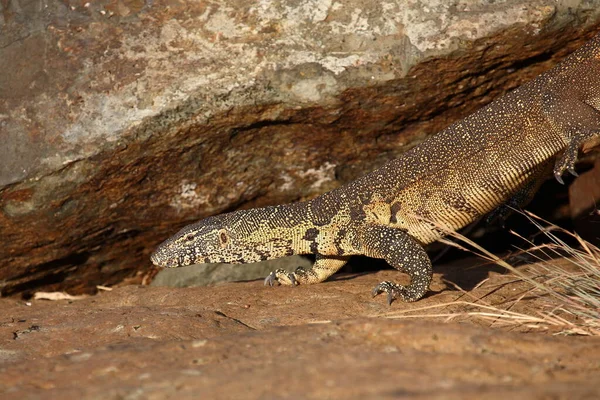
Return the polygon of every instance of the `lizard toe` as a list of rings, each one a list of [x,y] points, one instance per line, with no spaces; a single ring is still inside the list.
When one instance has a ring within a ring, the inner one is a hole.
[[[294,273],[287,273],[286,275],[292,286],[296,286],[298,285],[298,281],[297,281]]]
[[[306,269],[304,267],[298,266],[294,272],[297,275],[306,275],[307,273]]]
[[[273,271],[266,277],[264,281],[264,285],[274,286],[275,282],[279,285],[288,285],[295,286],[299,284],[294,273],[289,272],[283,269],[278,269]]]
[[[390,281],[384,281],[375,286],[371,292],[372,296],[374,297],[382,293],[387,293],[387,302],[390,306],[394,300],[398,298],[404,301],[410,301],[407,291],[405,287],[397,284]]]
[[[564,185],[564,180],[562,178],[562,173],[560,172],[555,171],[554,174],[555,179],[562,185]]]
[[[575,164],[577,160],[578,152],[578,146],[572,143],[567,148],[561,157],[556,160],[553,172],[555,178],[559,183],[564,184],[562,177],[565,172],[569,172],[574,176],[578,176],[575,170]]]
[[[371,292],[372,297],[375,297],[381,293],[385,291],[382,289],[382,285],[387,282],[382,282],[374,287]]]
[[[274,284],[279,284],[279,283],[275,275],[275,271],[273,271],[265,278],[264,282],[264,286],[274,286]]]

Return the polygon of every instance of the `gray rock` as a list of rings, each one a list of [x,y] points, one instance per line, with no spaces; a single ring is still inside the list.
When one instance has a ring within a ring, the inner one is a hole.
[[[205,286],[221,282],[242,281],[246,281],[266,278],[270,272],[280,268],[292,271],[301,266],[307,269],[312,266],[312,262],[308,258],[300,256],[292,256],[255,263],[241,265],[237,264],[225,264],[221,263],[211,264],[200,264],[173,269],[165,269],[159,272],[151,282],[151,286],[189,287],[192,286]]]

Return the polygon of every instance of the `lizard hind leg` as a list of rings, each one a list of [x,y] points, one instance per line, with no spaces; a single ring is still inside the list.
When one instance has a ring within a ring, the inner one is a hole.
[[[569,96],[558,96],[554,93],[547,93],[542,102],[544,111],[550,123],[556,130],[560,132],[566,145],[562,154],[557,159],[553,171],[554,177],[559,183],[564,184],[562,176],[567,171],[576,177],[575,164],[577,160],[579,151],[583,144],[600,136],[600,111],[597,104],[583,100],[576,100]]]
[[[427,254],[421,245],[404,230],[381,225],[369,225],[362,233],[362,245],[364,254],[370,257],[383,259],[399,271],[407,273],[411,280],[409,286],[404,286],[388,281],[382,282],[375,287],[372,292],[373,296],[386,292],[389,305],[397,298],[407,302],[417,301],[428,291],[432,278],[432,264]]]
[[[294,286],[300,284],[304,285],[318,283],[322,282],[338,271],[341,267],[347,263],[349,256],[325,256],[317,254],[315,262],[311,270],[307,270],[301,267],[297,268],[294,272],[289,272],[283,269],[278,269],[270,273],[265,280],[265,285],[273,286],[275,284],[290,285]]]
[[[564,184],[562,176],[567,170],[572,176],[579,176],[575,170],[575,164],[577,160],[579,151],[583,144],[599,135],[600,135],[600,130],[585,130],[576,133],[565,149],[561,157],[557,158],[553,173],[555,178],[559,183]]]

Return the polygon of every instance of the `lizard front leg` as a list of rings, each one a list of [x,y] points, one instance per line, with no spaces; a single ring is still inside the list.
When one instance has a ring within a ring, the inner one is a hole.
[[[388,281],[382,282],[372,290],[373,297],[386,291],[388,304],[397,298],[407,302],[415,301],[423,297],[429,288],[433,273],[431,261],[422,246],[404,230],[383,225],[367,225],[361,234],[362,250],[366,256],[383,259],[396,269],[409,275],[411,280],[409,286],[404,286]]]
[[[297,268],[294,272],[289,272],[283,269],[278,269],[270,273],[264,281],[265,285],[273,286],[276,283],[284,285],[312,284],[322,282],[338,271],[341,267],[347,263],[349,256],[326,256],[317,254],[315,262],[311,270],[306,270],[301,267]]]

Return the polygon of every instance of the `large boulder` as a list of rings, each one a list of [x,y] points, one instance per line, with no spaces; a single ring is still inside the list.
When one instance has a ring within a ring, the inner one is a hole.
[[[147,257],[155,245],[185,223],[222,211],[310,198],[370,171],[435,132],[549,68],[600,30],[600,1],[572,1],[567,5],[550,0],[445,3],[437,1],[345,2],[316,1],[212,2],[131,1],[67,2],[48,0],[43,5],[16,1],[0,3],[0,254],[0,288],[2,295],[61,288],[73,293],[94,291],[95,285],[142,281],[154,274]]]

